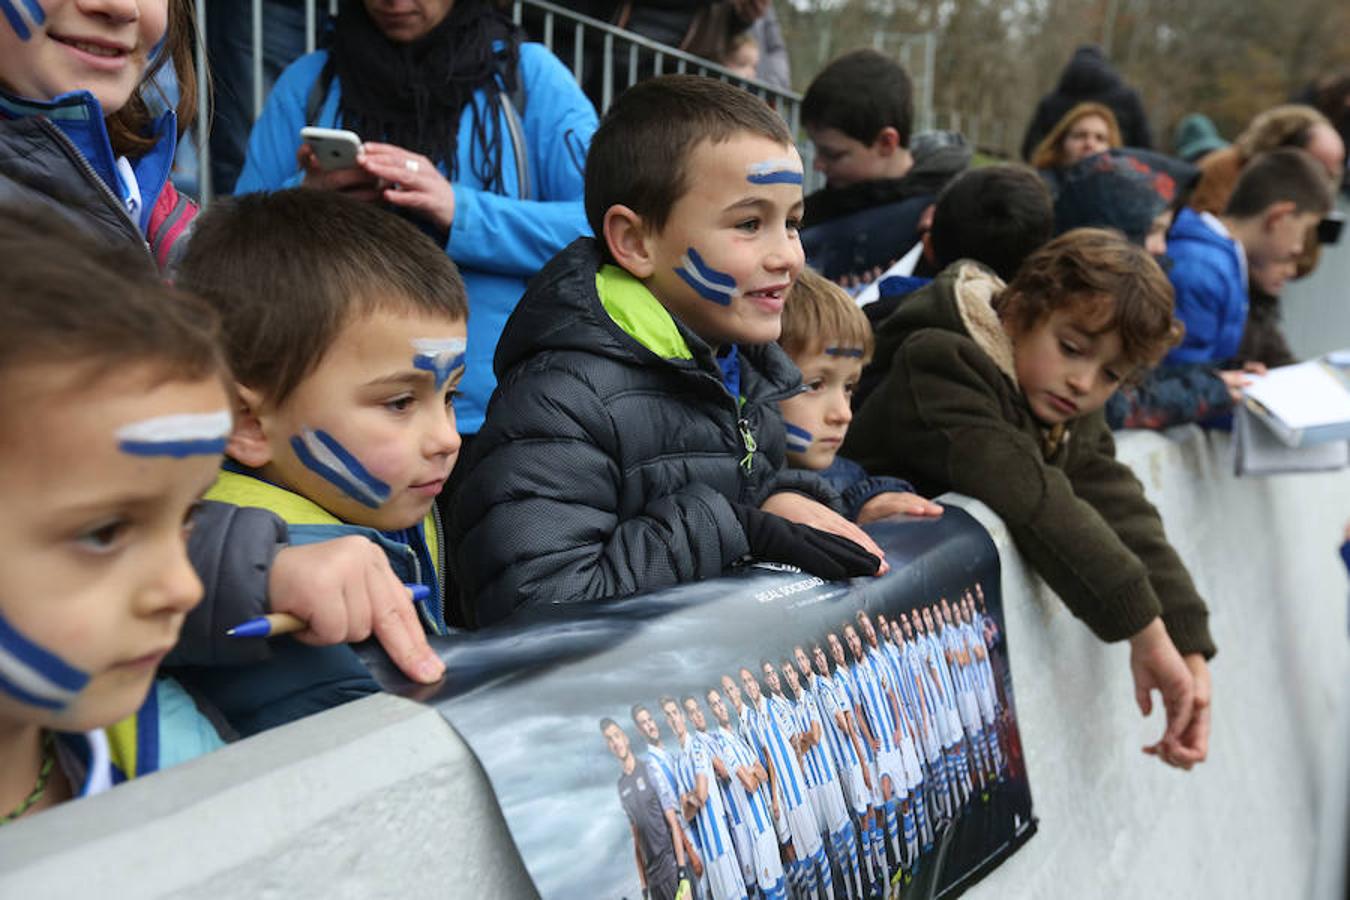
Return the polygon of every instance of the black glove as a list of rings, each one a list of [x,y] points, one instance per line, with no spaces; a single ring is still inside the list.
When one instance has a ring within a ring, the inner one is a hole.
[[[880,559],[847,538],[790,521],[780,516],[746,505],[731,503],[731,507],[746,535],[752,556],[761,560],[791,564],[827,580],[839,580],[855,576],[876,574],[880,566]]]

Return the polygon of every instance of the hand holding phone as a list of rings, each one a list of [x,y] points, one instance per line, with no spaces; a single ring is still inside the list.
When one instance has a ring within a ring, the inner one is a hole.
[[[354,168],[357,164],[357,159],[363,143],[357,134],[349,130],[312,127],[303,127],[300,132],[302,140],[310,146],[319,165],[324,171],[333,171]]]

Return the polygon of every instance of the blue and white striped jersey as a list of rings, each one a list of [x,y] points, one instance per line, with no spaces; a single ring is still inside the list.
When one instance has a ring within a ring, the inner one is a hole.
[[[716,859],[734,850],[727,822],[726,812],[709,750],[709,742],[699,738],[693,733],[687,733],[677,760],[677,775],[682,792],[694,793],[697,789],[697,780],[700,775],[706,778],[707,799],[695,814],[691,827],[697,837],[698,845],[709,859]]]
[[[852,714],[853,706],[846,687],[832,678],[816,675],[814,681],[824,722],[824,729],[829,741],[833,756],[841,770],[850,769],[860,762],[855,746],[847,731],[839,726],[837,716],[842,713]]]
[[[810,736],[814,726],[820,725],[821,741],[810,746],[804,755],[809,784],[815,786],[827,784],[835,780],[835,772],[832,758],[829,754],[821,713],[813,693],[809,688],[803,690],[796,703],[802,733]]]
[[[930,631],[917,639],[919,646],[923,649],[926,665],[931,667],[930,672],[935,670],[937,678],[938,698],[943,708],[947,710],[955,710],[956,706],[955,690],[950,670],[946,660],[942,645],[937,637]]]
[[[807,801],[805,778],[790,740],[797,730],[795,717],[786,700],[780,697],[761,696],[759,708],[748,708],[751,727],[758,750],[771,761],[779,792],[783,802],[790,809],[795,809]]]
[[[663,808],[673,810],[680,816],[679,791],[675,760],[663,747],[648,745],[644,760],[653,776]]]
[[[906,641],[901,651],[901,664],[906,676],[906,684],[913,695],[914,701],[913,709],[917,727],[922,728],[933,728],[937,727],[934,721],[940,708],[935,686],[931,684],[931,676],[925,663],[925,655],[921,647],[914,641]]]
[[[732,808],[733,821],[746,823],[756,836],[773,827],[771,816],[771,806],[764,787],[749,793],[735,773],[738,768],[755,766],[759,761],[755,751],[736,733],[726,728],[719,728],[714,737],[720,749],[720,756],[730,776],[725,792]]]
[[[966,652],[964,637],[957,626],[944,626],[941,638],[944,646],[952,655],[950,666],[951,673],[954,685],[957,691],[962,693],[970,691],[974,687],[968,665],[963,665],[959,660],[958,655]]]
[[[863,661],[854,663],[852,670],[854,681],[858,689],[872,735],[880,743],[879,752],[886,753],[897,749],[894,737],[895,725],[888,701],[889,680],[884,678],[885,661],[872,656],[870,651]]]

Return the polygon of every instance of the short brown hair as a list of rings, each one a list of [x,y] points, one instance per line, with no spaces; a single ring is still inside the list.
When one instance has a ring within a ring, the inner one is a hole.
[[[852,298],[839,286],[810,269],[804,269],[788,294],[782,316],[782,328],[778,343],[792,358],[819,352],[835,346],[861,351],[863,364],[871,360],[874,347],[874,338],[867,317]]]
[[[1229,198],[1225,214],[1234,218],[1244,219],[1259,216],[1275,203],[1292,202],[1298,214],[1311,213],[1321,216],[1329,212],[1334,201],[1333,184],[1324,167],[1308,153],[1302,150],[1286,147],[1258,155],[1244,166]]]
[[[229,379],[218,341],[218,322],[213,312],[203,303],[163,284],[149,256],[140,247],[102,244],[72,221],[40,207],[0,205],[0,346],[0,380],[21,367],[56,362],[76,368],[93,380],[132,365],[149,364],[163,380]],[[16,400],[0,390],[0,403]]]
[[[178,274],[179,285],[205,298],[221,314],[226,351],[237,381],[264,394],[272,403],[282,403],[315,368],[351,318],[379,310],[402,309],[458,320],[467,319],[467,302],[460,274],[443,250],[410,223],[386,210],[327,191],[296,189],[220,200],[199,218]]]
[[[1174,297],[1171,284],[1151,255],[1112,230],[1085,228],[1068,231],[1030,255],[996,302],[1017,330],[1030,330],[1058,309],[1073,309],[1086,315],[1090,334],[1118,331],[1126,359],[1136,366],[1153,365],[1182,338],[1183,326],[1173,315]]]
[[[1109,145],[1113,148],[1121,147],[1123,142],[1116,116],[1112,110],[1104,104],[1093,102],[1078,103],[1062,117],[1036,147],[1030,159],[1030,166],[1039,169],[1049,169],[1062,168],[1066,163],[1064,158],[1063,141],[1067,134],[1075,123],[1086,116],[1096,116],[1102,118],[1107,124]]]
[[[872,49],[861,49],[848,52],[829,63],[809,84],[801,102],[801,120],[808,128],[833,128],[863,144],[872,145],[884,128],[893,127],[899,134],[899,146],[909,148],[913,133],[913,84],[906,70],[889,56]]]
[[[621,94],[607,112],[592,139],[585,168],[585,205],[588,222],[595,236],[603,241],[604,214],[615,205],[627,205],[658,233],[663,228],[677,201],[688,191],[691,177],[689,162],[693,149],[704,140],[717,144],[744,133],[762,136],[786,146],[793,143],[785,121],[761,99],[741,89],[705,76],[669,75],[640,82]]]

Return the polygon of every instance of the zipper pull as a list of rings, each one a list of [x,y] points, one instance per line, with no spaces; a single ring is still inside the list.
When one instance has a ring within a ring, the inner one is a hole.
[[[737,425],[743,446],[746,452],[740,463],[741,467],[749,474],[753,471],[754,455],[757,450],[757,442],[748,420],[743,417],[738,419]]]

